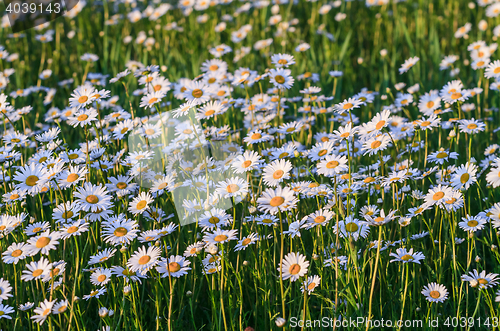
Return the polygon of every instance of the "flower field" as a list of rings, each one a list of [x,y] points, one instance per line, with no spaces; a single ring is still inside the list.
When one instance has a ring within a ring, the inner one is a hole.
[[[4,3],[0,32],[0,103],[2,138],[0,149],[0,330],[169,330],[420,330],[424,329],[491,330],[500,329],[500,57],[497,48],[500,35],[500,2],[493,0],[455,1],[433,0],[291,0],[247,0],[113,1],[81,0],[62,17],[23,31],[13,31]]]

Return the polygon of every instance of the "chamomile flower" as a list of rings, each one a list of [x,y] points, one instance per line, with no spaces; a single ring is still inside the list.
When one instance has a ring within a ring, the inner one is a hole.
[[[301,277],[307,274],[308,268],[310,264],[306,259],[306,258],[303,254],[293,252],[286,255],[280,265],[277,269],[282,275],[283,280],[289,279],[293,282],[297,281]]]
[[[186,275],[189,270],[192,268],[188,266],[192,263],[183,257],[178,255],[172,255],[168,258],[162,258],[156,267],[156,270],[160,273],[162,278],[169,277],[169,276],[177,278]]]
[[[251,234],[245,237],[238,241],[234,248],[234,251],[238,251],[245,250],[249,245],[254,244],[257,242],[259,237],[257,233],[251,233]]]
[[[208,244],[221,244],[236,239],[237,230],[230,230],[214,229],[216,230],[212,233],[206,233],[202,240]]]
[[[472,288],[478,287],[479,289],[488,288],[495,286],[498,282],[497,278],[499,274],[489,273],[487,274],[484,270],[480,273],[475,269],[469,273],[461,276],[462,281],[468,281]]]
[[[411,68],[419,61],[419,57],[415,57],[417,56],[405,60],[405,61],[399,69],[399,73],[402,74],[406,72]]]
[[[35,315],[31,316],[30,318],[40,325],[42,325],[48,317],[48,316],[52,314],[52,309],[54,305],[56,302],[56,300],[50,301],[46,299],[44,301],[40,303],[39,307],[35,308],[34,311]]]
[[[414,252],[412,247],[408,252],[405,248],[398,248],[395,253],[390,253],[389,255],[394,257],[396,258],[390,261],[391,262],[400,262],[407,263],[411,262],[415,263],[420,264],[420,260],[426,259],[425,258],[425,256],[420,252]]]
[[[290,161],[286,160],[275,160],[264,168],[263,179],[264,183],[270,186],[276,187],[280,183],[284,180],[290,178],[290,172],[292,169],[292,165]]]
[[[73,194],[77,202],[83,211],[90,211],[94,212],[101,209],[108,209],[111,205],[111,198],[104,187],[101,185],[95,185],[91,183],[87,182],[81,187],[77,188],[77,191]]]
[[[269,73],[270,81],[275,87],[282,89],[289,89],[293,86],[294,82],[294,79],[291,74],[291,70],[279,68],[280,69],[270,69]]]
[[[458,224],[460,228],[464,230],[464,231],[475,232],[484,228],[484,226],[487,222],[488,221],[484,218],[478,215],[477,216],[473,216],[467,215],[466,217],[462,217],[462,221]]]
[[[12,318],[9,314],[13,313],[15,311],[14,308],[8,305],[3,305],[5,304],[0,303],[0,319],[4,318],[7,319],[12,319]]]
[[[128,244],[137,237],[138,229],[137,230],[138,225],[135,221],[126,219],[125,215],[122,214],[115,218],[110,218],[105,222],[103,222],[103,227],[102,234],[105,242],[107,242],[113,245]]]
[[[313,275],[315,276],[309,276],[303,283],[303,287],[302,285],[301,290],[302,292],[307,291],[309,295],[310,294],[314,291],[314,289],[320,285],[321,279],[322,278],[317,275]]]
[[[148,210],[149,206],[153,201],[153,200],[149,192],[142,192],[138,196],[134,198],[130,205],[128,209],[133,215],[141,214],[145,211]]]
[[[134,272],[138,272],[144,274],[153,267],[157,265],[161,252],[161,248],[154,246],[150,246],[149,248],[141,247],[134,253],[128,261],[127,265],[130,271]]]
[[[317,165],[317,173],[329,177],[331,177],[348,170],[347,161],[349,160],[344,156],[330,155],[326,155],[324,159],[320,161]]]
[[[436,303],[439,302],[444,302],[448,297],[448,292],[445,286],[440,284],[435,283],[431,283],[427,285],[426,285],[421,292],[426,298],[427,301]]]
[[[284,211],[294,209],[298,201],[298,199],[294,196],[294,192],[287,187],[278,187],[275,189],[269,188],[264,191],[257,201],[259,210],[275,215],[280,211]]]
[[[26,281],[41,279],[48,275],[50,273],[51,265],[50,261],[48,260],[43,257],[38,261],[36,262],[34,261],[26,265],[27,270],[23,270],[21,277],[21,280]]]
[[[477,171],[477,166],[472,163],[467,163],[464,165],[462,165],[456,169],[451,179],[451,186],[455,189],[460,189],[464,188],[466,190],[477,181],[476,175]]]
[[[13,296],[10,292],[11,292],[12,288],[7,280],[5,280],[2,278],[0,278],[0,304],[2,300],[6,300],[10,297],[14,297]]]

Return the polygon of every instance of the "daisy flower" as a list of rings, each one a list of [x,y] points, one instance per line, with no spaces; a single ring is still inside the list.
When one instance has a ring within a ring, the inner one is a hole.
[[[469,120],[465,119],[461,120],[459,126],[460,131],[469,134],[475,134],[481,131],[484,131],[485,127],[485,124],[480,121],[473,118]]]
[[[363,105],[363,101],[360,100],[356,98],[349,98],[338,104],[334,105],[334,110],[340,115],[344,114],[346,112],[350,111]]]
[[[205,242],[208,244],[220,244],[233,240],[237,239],[236,235],[238,231],[236,230],[225,230],[217,228],[213,233],[208,233],[204,235],[203,240]]]
[[[367,222],[359,220],[350,215],[344,220],[340,221],[334,225],[334,231],[335,235],[338,231],[341,238],[345,238],[352,237],[356,241],[361,237],[366,238],[369,233],[369,228]]]
[[[88,108],[90,109],[83,109],[78,111],[68,118],[68,124],[76,128],[76,127],[80,126],[83,127],[90,124],[94,121],[97,121],[98,114],[96,109],[92,108]]]
[[[6,305],[0,303],[0,319],[4,318],[8,319],[12,319],[12,318],[9,314],[13,313],[15,311],[13,308],[13,307]]]
[[[379,151],[384,150],[389,146],[391,145],[391,138],[386,134],[382,134],[380,135],[369,139],[363,144],[362,151],[364,152],[363,155],[369,154],[370,156],[378,153]]]
[[[62,188],[68,188],[72,186],[76,186],[80,182],[86,180],[85,176],[88,172],[87,167],[82,167],[70,165],[68,169],[57,175],[58,184]]]
[[[83,233],[88,231],[88,223],[84,220],[80,219],[75,222],[72,223],[64,226],[63,228],[59,230],[60,236],[61,239],[65,240],[73,236],[79,236]]]
[[[46,231],[35,237],[31,238],[27,241],[26,252],[28,255],[33,256],[40,252],[45,255],[49,255],[50,250],[54,250],[59,242],[56,240],[60,238],[60,232],[50,232],[50,230],[46,230]]]
[[[199,217],[199,226],[203,226],[204,230],[223,227],[231,223],[231,216],[227,214],[223,209],[214,208],[209,211],[207,211]]]
[[[496,167],[498,168],[491,168],[491,171],[486,175],[486,179],[489,185],[490,185],[494,188],[500,186],[500,167]]]
[[[192,81],[187,83],[185,92],[183,94],[183,98],[187,101],[194,101],[198,104],[204,103],[210,100],[210,95],[211,97],[214,88],[210,86],[201,81]]]
[[[282,275],[282,280],[290,279],[290,281],[295,282],[301,277],[307,274],[308,268],[310,263],[307,261],[305,256],[299,253],[291,252],[285,256],[279,267],[277,269]]]
[[[34,315],[30,318],[34,320],[34,322],[39,323],[41,326],[52,312],[52,309],[56,301],[57,300],[50,301],[46,299],[44,301],[40,303],[39,307],[35,308],[34,311],[35,315]]]
[[[8,298],[13,296],[13,295],[9,293],[11,292],[12,288],[7,280],[5,280],[2,278],[0,278],[0,302],[3,300],[7,300]]]
[[[81,209],[80,205],[75,202],[68,201],[59,205],[53,210],[52,217],[57,223],[65,223],[73,221],[73,218],[77,217]]]
[[[458,155],[458,153],[454,152],[449,152],[448,150],[442,149],[440,150],[430,154],[427,158],[428,161],[433,163],[442,164],[449,159],[457,159]]]
[[[307,216],[307,223],[303,225],[305,228],[309,229],[313,227],[321,225],[322,226],[326,226],[335,214],[335,213],[326,209],[320,209],[311,214]]]
[[[158,265],[156,269],[161,275],[162,278],[169,277],[169,276],[177,278],[186,275],[188,270],[192,268],[188,266],[192,263],[183,257],[178,255],[172,255],[168,258],[162,258]]]
[[[149,93],[145,95],[141,98],[141,101],[139,106],[143,108],[152,108],[156,106],[154,105],[160,102],[161,102],[162,98],[165,97],[165,93],[162,91],[154,91],[156,92]]]
[[[48,176],[46,168],[40,164],[36,164],[32,163],[32,164],[24,166],[18,169],[13,177],[14,181],[20,182],[16,184],[16,189],[21,190],[26,190],[29,195],[34,195],[40,192],[48,180]]]
[[[500,78],[500,60],[496,60],[496,61],[490,63],[484,73],[484,76],[489,79],[492,78]]]
[[[291,74],[291,70],[287,69],[277,68],[279,69],[270,69],[269,72],[270,82],[276,87],[282,89],[289,89],[293,86],[294,80],[294,79]]]
[[[307,291],[309,295],[310,293],[314,291],[315,288],[320,285],[321,279],[322,278],[317,275],[313,275],[315,276],[309,276],[303,283],[303,287],[302,285],[301,290],[302,292]]]
[[[94,212],[101,209],[105,210],[112,206],[111,198],[104,187],[100,184],[96,185],[87,182],[81,187],[77,188],[77,192],[74,193],[74,196],[81,209],[85,211],[90,211]]]
[[[465,231],[474,232],[483,229],[485,224],[488,223],[486,219],[478,215],[477,216],[473,216],[467,215],[466,217],[462,217],[462,222],[459,222],[459,227]]]
[[[48,275],[51,269],[51,264],[48,259],[46,259],[43,257],[37,262],[34,261],[26,265],[27,270],[23,270],[21,278],[21,280],[26,281],[34,280],[43,278]]]
[[[425,258],[425,256],[420,252],[413,252],[413,248],[412,248],[408,251],[404,248],[398,248],[395,253],[390,253],[389,255],[394,257],[396,258],[390,261],[391,262],[395,262],[399,261],[404,263],[413,262],[419,264],[420,264],[420,260],[426,259]]]
[[[90,294],[86,295],[83,296],[83,299],[88,301],[89,299],[94,298],[98,298],[102,295],[107,292],[107,289],[104,287],[102,287],[97,290],[92,291]]]
[[[440,205],[444,204],[444,202],[450,198],[453,190],[450,187],[439,184],[439,185],[430,189],[426,195],[424,199],[425,199],[425,204],[429,206],[435,205],[436,204]]]
[[[228,178],[224,181],[218,183],[215,192],[222,197],[226,198],[237,197],[241,197],[245,196],[248,192],[248,182],[240,177],[231,177],[233,178]]]
[[[271,57],[271,61],[277,68],[286,67],[295,64],[295,61],[293,56],[288,54],[283,54],[279,53],[281,54],[273,54]]]
[[[137,272],[141,274],[144,274],[158,263],[158,258],[160,257],[161,251],[160,247],[152,246],[148,247],[147,249],[143,246],[138,249],[130,258],[127,263],[129,270],[133,272]]]
[[[284,211],[294,209],[298,201],[298,199],[294,196],[294,192],[287,187],[278,187],[275,189],[269,188],[264,191],[257,201],[259,210],[275,215],[280,211]]]
[[[103,228],[101,233],[103,237],[105,242],[111,243],[113,245],[128,245],[131,241],[137,237],[138,229],[137,230],[138,225],[135,221],[126,219],[125,214],[121,214],[115,218],[110,218],[106,221],[102,223]]]
[[[259,240],[259,236],[258,233],[251,233],[251,234],[245,237],[238,241],[239,242],[235,245],[234,250],[235,251],[245,250],[249,245],[254,244]]]
[[[464,188],[466,191],[473,184],[477,181],[476,175],[477,171],[477,166],[471,163],[467,163],[464,165],[462,165],[456,169],[454,174],[452,175],[451,182],[451,186],[455,189],[459,189]]]
[[[97,254],[90,257],[89,260],[88,264],[91,265],[104,262],[108,260],[112,257],[113,257],[117,250],[115,250],[117,249],[107,248]]]
[[[471,287],[476,288],[474,287],[479,287],[479,289],[488,288],[495,286],[498,282],[497,278],[499,274],[490,273],[486,274],[484,270],[480,273],[475,269],[467,274],[461,276],[462,281],[468,281]]]
[[[443,302],[447,299],[448,295],[448,292],[445,286],[440,284],[435,283],[431,283],[427,285],[426,285],[421,292],[426,298],[429,302],[433,302],[435,303],[439,302]]]
[[[251,171],[258,168],[259,164],[262,162],[261,157],[256,151],[250,151],[246,150],[244,154],[236,157],[231,163],[231,167],[234,169],[235,173],[239,174],[244,173],[248,171]]]
[[[332,177],[340,173],[349,170],[347,165],[348,159],[344,156],[332,155],[328,155],[317,164],[317,173],[328,177]]]
[[[148,209],[149,204],[153,202],[153,200],[149,192],[142,192],[138,196],[134,198],[130,205],[128,209],[133,215],[141,214]]]
[[[92,87],[86,86],[80,86],[74,90],[69,99],[70,105],[70,107],[75,107],[78,109],[84,108],[86,106],[92,103],[94,100],[95,89]]]
[[[16,264],[21,260],[26,258],[27,256],[25,245],[25,243],[13,243],[3,252],[2,253],[2,261],[7,264]]]
[[[286,160],[275,160],[264,168],[263,176],[263,180],[265,184],[275,187],[284,180],[290,178],[290,172],[292,169],[292,165],[290,161]]]
[[[406,72],[411,68],[419,61],[419,57],[415,57],[417,56],[405,60],[405,61],[399,69],[399,73],[402,74]]]
[[[52,313],[55,314],[60,314],[65,312],[66,311],[67,311],[69,304],[68,300],[61,300],[61,301],[55,304],[52,309]]]

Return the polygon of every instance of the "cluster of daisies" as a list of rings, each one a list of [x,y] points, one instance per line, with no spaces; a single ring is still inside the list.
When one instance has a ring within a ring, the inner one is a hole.
[[[263,249],[281,240],[281,258],[273,268],[278,281],[299,282],[303,294],[321,291],[323,274],[354,270],[351,252],[360,258],[364,251],[405,268],[426,263],[425,253],[417,250],[417,242],[430,235],[433,243],[440,242],[430,229],[403,236],[401,229],[424,223],[424,215],[451,215],[458,228],[452,245],[459,245],[485,229],[500,229],[500,202],[493,201],[495,194],[486,194],[480,209],[466,203],[477,192],[495,192],[500,185],[500,145],[492,143],[480,150],[474,146],[498,137],[498,108],[480,108],[478,100],[485,92],[479,83],[467,87],[454,64],[460,57],[450,54],[438,65],[453,78],[438,89],[420,92],[423,86],[398,83],[386,95],[364,88],[340,102],[321,88],[320,72],[298,71],[298,55],[270,54],[266,71],[240,67],[233,71],[223,57],[233,55],[233,63],[252,51],[250,46],[236,50],[222,43],[209,50],[213,58],[202,63],[198,78],[168,79],[168,69],[131,60],[114,76],[89,71],[78,87],[72,78],[60,81],[57,87],[34,86],[14,89],[9,78],[16,70],[7,67],[0,75],[0,106],[4,127],[0,150],[2,206],[0,229],[3,268],[20,272],[4,272],[0,282],[0,318],[12,319],[17,310],[27,311],[34,322],[42,324],[53,315],[68,313],[79,299],[90,300],[109,295],[108,291],[118,278],[126,294],[132,292],[131,283],[151,284],[161,278],[180,278],[190,274],[204,277],[225,272],[224,261],[245,260],[245,251]],[[493,92],[500,89],[500,60],[492,61],[498,44],[475,41],[468,46],[471,70],[479,70]],[[479,268],[468,268],[460,279],[481,291],[497,286],[499,275]],[[43,299],[14,306],[13,285],[26,283],[43,288]],[[173,7],[167,3],[144,11],[132,10],[126,16],[132,24],[144,18],[155,22]],[[444,302],[448,297],[447,286],[433,281],[420,290],[429,302]],[[28,97],[40,98],[47,111],[40,115],[35,127],[29,125],[32,106],[20,106]],[[287,243],[306,237],[322,238],[326,244],[316,253]],[[209,8],[211,1],[179,1],[179,6],[186,15]],[[293,32],[297,22],[283,22],[278,9],[268,23],[280,26],[277,33]],[[76,293],[66,280],[81,271],[87,293]],[[253,26],[245,25],[230,33],[234,44],[244,41]],[[37,39],[44,44],[53,41],[54,31],[42,25]],[[421,61],[417,56],[403,62],[399,74],[406,74]],[[268,5],[264,0],[238,7],[239,14]],[[156,41],[144,33],[139,33],[135,42],[150,48]],[[382,227],[394,229],[392,239],[376,239]],[[0,46],[0,58],[10,63],[18,58]],[[89,66],[100,57],[88,52],[79,58]],[[270,45],[273,40],[263,39],[252,45],[256,52]],[[321,16],[340,6],[338,1],[320,7]],[[308,52],[310,45],[301,41],[295,47],[296,54]],[[71,88],[71,96],[60,103],[56,93]],[[468,24],[455,33],[456,39],[464,36],[472,29]],[[86,4],[82,0],[68,15],[74,17]],[[48,68],[37,77],[43,82],[53,75]],[[367,6],[385,6],[389,1],[365,1]],[[486,3],[489,12],[500,13],[499,5]],[[336,82],[344,73],[336,70],[329,73]],[[183,31],[174,21],[165,29]],[[186,243],[176,239],[189,229]],[[216,25],[217,33],[226,30],[225,22]],[[88,259],[82,259],[85,249],[94,249]],[[113,316],[114,311],[101,307],[104,316]],[[120,18],[112,16],[105,24],[112,25]],[[374,113],[376,99],[384,105]],[[202,14],[196,18],[201,23],[209,19]]]

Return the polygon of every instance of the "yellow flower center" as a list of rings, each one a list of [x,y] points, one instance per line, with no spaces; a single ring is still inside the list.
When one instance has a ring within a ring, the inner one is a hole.
[[[27,185],[32,187],[35,186],[39,179],[38,177],[34,175],[31,175],[27,177],[25,182],[26,184]]]
[[[170,262],[168,265],[168,269],[170,273],[174,273],[179,271],[181,268],[180,264],[176,262]]]
[[[403,256],[400,258],[404,261],[410,261],[414,259],[412,255],[407,254]]]
[[[196,98],[199,98],[203,96],[203,91],[200,89],[196,89],[192,91],[192,96]]]
[[[270,200],[270,204],[272,207],[276,207],[279,206],[284,203],[285,199],[283,197],[277,196],[275,197],[274,197]]]
[[[299,273],[301,269],[300,265],[298,264],[292,264],[289,269],[289,273],[293,275],[295,275]]]
[[[345,226],[346,231],[351,232],[351,233],[356,232],[359,228],[359,227],[356,223],[352,222],[348,223]]]
[[[225,235],[217,235],[214,239],[215,241],[220,242],[227,240],[229,238]]]
[[[285,79],[284,77],[280,75],[276,75],[275,77],[275,81],[279,84],[281,84],[285,83]]]
[[[141,257],[138,261],[138,262],[140,265],[144,265],[148,263],[151,259],[151,257],[147,255],[145,255]]]
[[[84,120],[88,119],[88,115],[84,114],[82,114],[78,116],[77,119],[79,121],[86,121]]]
[[[435,299],[439,298],[440,297],[440,293],[437,291],[431,291],[429,294],[429,296]]]
[[[42,248],[46,246],[50,243],[50,238],[48,237],[40,237],[35,244],[37,248]]]
[[[114,235],[117,237],[121,237],[125,236],[128,232],[129,231],[125,228],[123,227],[119,227],[114,230]]]
[[[91,204],[95,204],[99,202],[99,198],[95,195],[90,195],[86,197],[86,201]]]

